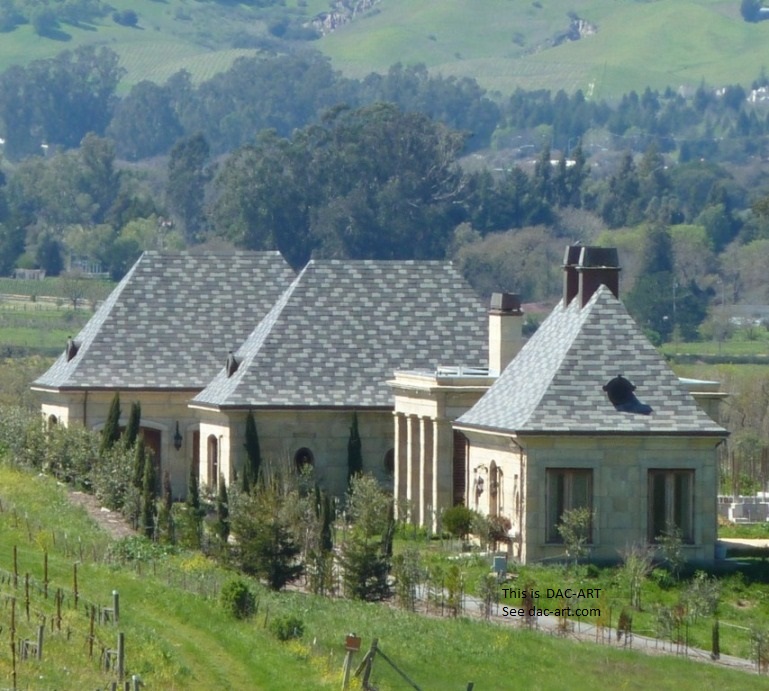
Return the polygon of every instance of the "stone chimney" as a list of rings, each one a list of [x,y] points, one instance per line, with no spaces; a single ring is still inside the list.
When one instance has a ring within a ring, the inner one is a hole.
[[[521,310],[520,296],[516,294],[504,293],[494,293],[491,297],[489,316],[489,373],[493,375],[499,375],[516,356],[522,345],[522,330],[523,314]]]
[[[575,297],[579,299],[580,307],[584,307],[598,288],[602,285],[606,285],[617,298],[619,294],[619,274],[620,270],[617,248],[573,245],[567,246],[564,257],[564,264],[563,295],[564,305],[568,305]]]

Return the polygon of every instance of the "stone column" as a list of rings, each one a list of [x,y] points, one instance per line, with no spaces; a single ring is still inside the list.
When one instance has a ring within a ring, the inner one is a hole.
[[[406,420],[403,415],[396,412],[397,413],[393,413],[394,429],[394,505],[395,518],[398,518],[399,506],[407,499],[406,492],[408,474],[408,470],[406,466],[406,435],[405,424]]]
[[[408,510],[409,520],[412,522],[416,520],[417,516],[415,503],[418,499],[418,490],[419,486],[416,475],[419,469],[419,459],[417,455],[419,453],[418,440],[414,438],[420,433],[416,425],[416,416],[406,415],[406,422],[406,497],[408,505]]]
[[[433,448],[434,444],[432,432],[432,425],[429,419],[424,417],[419,417],[419,424],[420,435],[419,458],[419,509],[418,513],[420,526],[425,526],[430,518],[428,511],[428,506],[432,506],[432,464]]]
[[[439,427],[437,418],[432,418],[432,450],[431,497],[430,503],[432,507],[431,524],[432,533],[438,530],[437,517],[440,508],[439,485],[439,475],[440,471],[439,466]]]

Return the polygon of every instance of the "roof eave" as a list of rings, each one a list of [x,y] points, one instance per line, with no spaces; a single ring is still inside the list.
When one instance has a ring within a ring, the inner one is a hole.
[[[576,436],[627,437],[638,436],[647,437],[651,436],[660,437],[707,437],[725,439],[731,434],[726,430],[664,430],[579,430],[555,429],[510,429],[456,422],[452,426],[459,431],[464,430],[488,434],[509,436],[511,435],[523,437],[528,436]]]

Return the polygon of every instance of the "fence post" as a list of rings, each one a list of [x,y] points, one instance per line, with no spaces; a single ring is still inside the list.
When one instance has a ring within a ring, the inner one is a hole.
[[[125,638],[125,634],[121,632],[118,634],[117,651],[117,666],[118,678],[122,681],[124,674]]]
[[[119,594],[117,590],[112,590],[113,602],[113,613],[115,624],[119,623]]]
[[[37,660],[43,660],[43,650],[44,630],[44,626],[38,626],[37,647]]]

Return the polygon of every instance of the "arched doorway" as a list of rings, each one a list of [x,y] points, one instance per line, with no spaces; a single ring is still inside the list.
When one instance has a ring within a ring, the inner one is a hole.
[[[294,462],[296,470],[301,473],[305,467],[314,467],[314,456],[311,450],[307,447],[299,448],[294,455]]]

